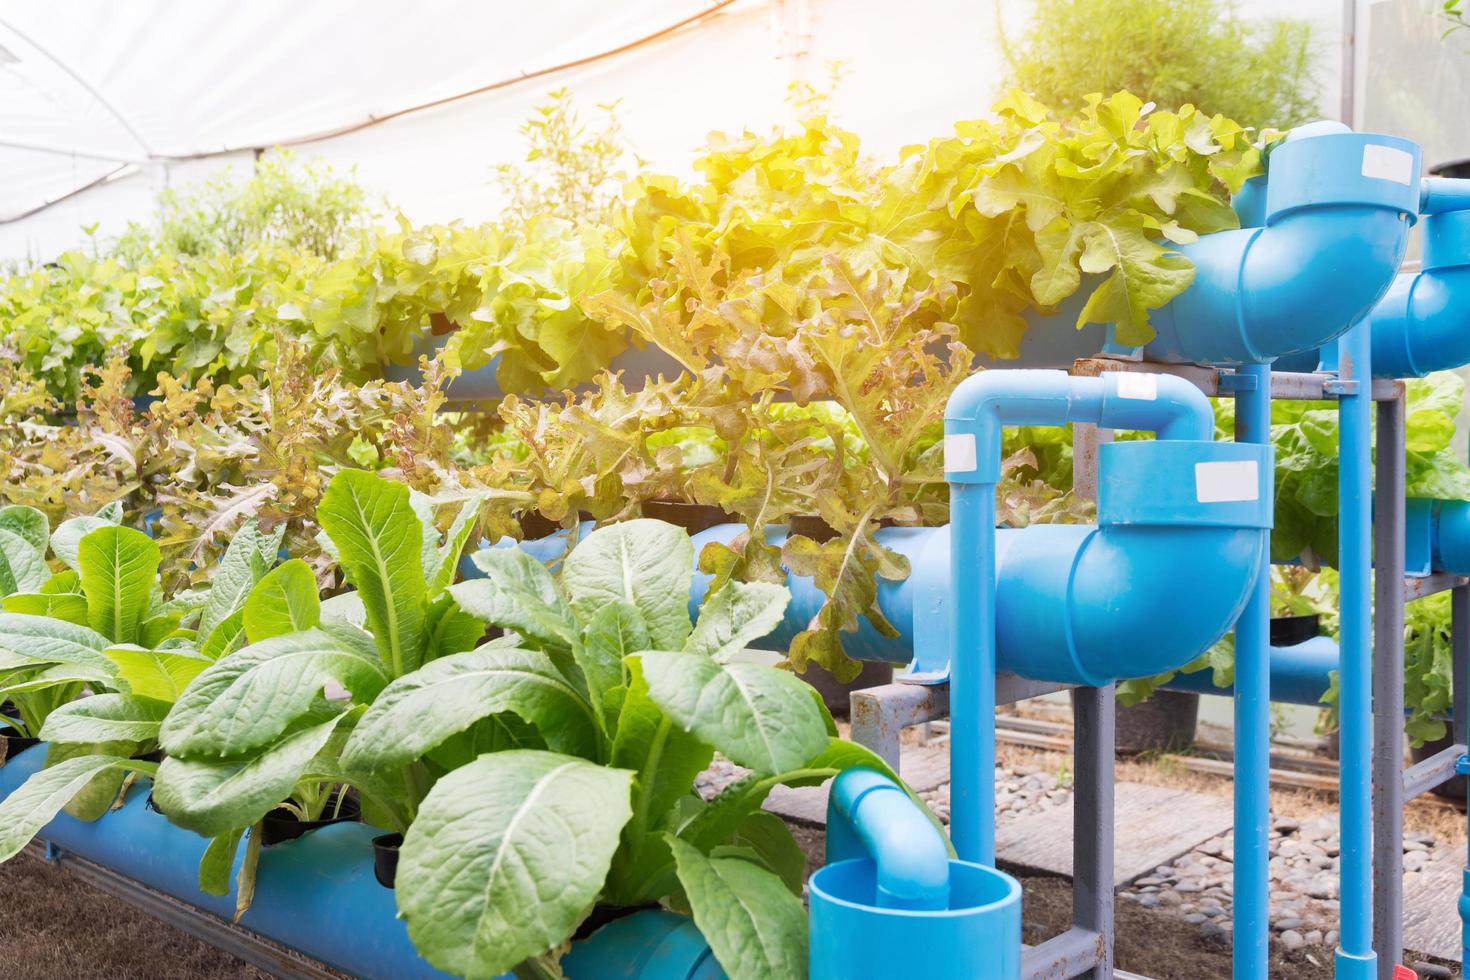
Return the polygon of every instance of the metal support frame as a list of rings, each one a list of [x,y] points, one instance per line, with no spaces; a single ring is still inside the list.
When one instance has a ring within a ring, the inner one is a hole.
[[[949,685],[924,685],[899,682],[852,692],[850,696],[851,740],[868,748],[884,759],[896,772],[900,772],[901,731],[906,728],[946,718],[949,712]],[[1065,685],[1030,680],[1000,671],[996,677],[996,706],[1007,704],[1065,690]]]
[[[1378,980],[1390,980],[1402,956],[1403,936],[1402,862],[1403,808],[1406,787],[1403,772],[1404,678],[1403,639],[1406,591],[1404,569],[1405,539],[1405,404],[1402,398],[1377,404],[1373,562],[1376,569],[1373,624],[1373,907],[1373,946],[1377,954]],[[1458,754],[1448,762],[1451,773]]]

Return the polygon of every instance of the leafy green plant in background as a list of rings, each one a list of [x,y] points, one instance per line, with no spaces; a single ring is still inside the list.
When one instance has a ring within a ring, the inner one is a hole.
[[[599,119],[594,125],[583,121],[567,88],[550,91],[546,102],[537,106],[519,131],[526,142],[526,155],[521,163],[496,165],[493,177],[505,198],[505,216],[524,223],[544,214],[576,223],[602,224],[610,220],[619,203],[622,185],[644,164],[625,144],[616,103],[596,105]]]
[[[1450,593],[1444,592],[1405,603],[1404,648],[1404,702],[1409,714],[1405,722],[1405,732],[1414,747],[1444,738],[1448,733],[1447,718],[1453,706],[1452,685],[1453,674],[1452,613]],[[1339,687],[1339,674],[1334,670],[1330,676],[1330,687],[1321,700],[1328,707],[1318,726],[1324,732],[1336,730]]]
[[[685,489],[694,499],[739,514],[749,531],[730,547],[711,545],[701,559],[706,569],[723,577],[778,581],[782,565],[813,576],[830,599],[790,651],[797,668],[812,660],[844,677],[857,669],[841,655],[840,639],[865,614],[880,632],[892,630],[874,608],[877,578],[902,579],[908,568],[872,536],[880,522],[940,523],[947,512],[938,449],[944,404],[977,353],[1014,358],[1032,309],[1050,310],[1079,291],[1090,295],[1077,320],[1045,326],[1066,331],[1090,322],[1114,322],[1126,344],[1152,338],[1148,315],[1187,287],[1194,270],[1158,240],[1187,241],[1237,224],[1227,195],[1262,167],[1262,151],[1234,123],[1194,112],[1150,112],[1129,93],[1092,101],[1081,115],[1059,118],[1038,102],[1014,91],[996,106],[997,120],[961,123],[955,134],[911,151],[895,166],[877,167],[861,156],[858,138],[817,111],[791,131],[716,137],[696,164],[705,179],[688,186],[670,177],[645,176],[629,190],[621,287],[582,300],[589,315],[622,325],[675,357],[693,379],[680,401],[707,408],[705,423],[726,443],[726,459],[689,475]],[[849,451],[842,431],[774,417],[769,405],[788,396],[801,404],[825,398],[835,401],[856,430],[861,451]],[[838,534],[824,544],[793,534],[779,550],[766,543],[764,526],[815,510]],[[816,438],[840,448],[825,467],[804,451]]]
[[[109,251],[129,264],[163,253],[187,258],[244,252],[264,243],[330,260],[349,250],[378,217],[372,200],[350,170],[342,174],[319,160],[298,161],[292,152],[278,149],[269,156],[255,161],[246,178],[228,169],[184,190],[167,189],[159,196],[157,220],[152,224],[132,223]]]
[[[1061,109],[1082,110],[1087,93],[1130,90],[1171,110],[1189,104],[1208,114],[1222,114],[1249,126],[1287,128],[1318,118],[1320,86],[1313,67],[1317,44],[1310,21],[1287,18],[1256,19],[1242,16],[1235,3],[1216,0],[1036,0],[1028,27],[1014,43],[1003,42],[1014,85]]]
[[[1335,564],[1337,551],[1338,412],[1334,402],[1272,402],[1272,436],[1276,459],[1276,506],[1272,542],[1272,560],[1285,561],[1300,558],[1310,567]],[[1470,471],[1451,445],[1465,390],[1465,382],[1452,372],[1442,372],[1406,381],[1406,496],[1434,499],[1470,499]],[[1217,402],[1217,423],[1227,433],[1233,426],[1234,401],[1223,399]]]
[[[1470,13],[1467,13],[1463,0],[1444,0],[1437,14],[1447,23],[1443,36],[1447,38],[1460,31],[1470,31]]]

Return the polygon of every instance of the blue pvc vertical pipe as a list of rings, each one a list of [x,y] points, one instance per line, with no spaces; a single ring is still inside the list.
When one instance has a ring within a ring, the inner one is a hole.
[[[950,833],[958,859],[988,866],[995,865],[994,799],[995,737],[995,648],[996,568],[993,540],[996,510],[994,483],[950,483],[951,574],[956,601],[952,605],[954,652],[951,662],[951,811]]]
[[[1336,954],[1335,977],[1353,980],[1372,980],[1376,975],[1376,955],[1372,946],[1372,803],[1371,598],[1371,334],[1366,324],[1358,324],[1338,341],[1338,368],[1340,377],[1357,381],[1356,389],[1340,397],[1339,514],[1340,634],[1339,716],[1340,720],[1340,942]]]
[[[1265,980],[1269,959],[1269,847],[1270,664],[1269,629],[1271,569],[1269,535],[1253,591],[1235,627],[1235,687],[1234,691],[1235,781],[1233,976],[1236,980]],[[1236,395],[1236,440],[1271,446],[1271,370],[1269,365],[1244,366],[1237,373],[1255,383]]]

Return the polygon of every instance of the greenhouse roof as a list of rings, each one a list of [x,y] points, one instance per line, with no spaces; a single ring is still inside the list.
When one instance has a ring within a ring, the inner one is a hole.
[[[228,4],[149,0],[120,4],[99,0],[79,0],[68,4],[0,2],[0,190],[0,221],[11,221],[136,168],[314,142],[548,72],[621,52],[696,22],[735,0],[633,0],[592,8],[583,0],[552,0],[536,5],[533,17],[522,5],[451,0],[433,6],[434,31],[423,30],[424,8],[386,0],[324,0],[307,4],[283,0]]]

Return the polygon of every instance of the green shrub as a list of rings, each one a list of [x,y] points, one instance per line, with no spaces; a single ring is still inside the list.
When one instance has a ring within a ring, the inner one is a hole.
[[[616,103],[598,104],[599,123],[589,128],[575,108],[571,94],[566,88],[550,91],[548,101],[535,107],[529,119],[519,128],[528,148],[523,163],[498,165],[494,169],[493,180],[505,195],[504,217],[524,223],[546,213],[568,221],[602,223],[610,221],[619,203],[621,188],[629,178],[629,163],[642,167],[643,161],[632,155],[624,143]]]
[[[1318,117],[1319,82],[1314,73],[1315,40],[1310,22],[1292,19],[1252,19],[1240,17],[1233,3],[1214,0],[1037,0],[1031,24],[1016,44],[1003,43],[1013,82],[1046,104],[1080,110],[1087,94],[1128,90],[1171,109],[1190,103],[1208,114],[1221,114],[1250,126],[1288,128]]]
[[[299,164],[292,153],[285,151],[258,161],[251,176],[243,180],[227,169],[188,189],[164,191],[160,196],[158,221],[151,225],[132,223],[114,246],[115,255],[126,261],[141,261],[159,253],[190,257],[238,253],[258,244],[271,244],[329,259],[337,258],[377,216],[368,194],[350,171],[344,174],[317,160]]]

